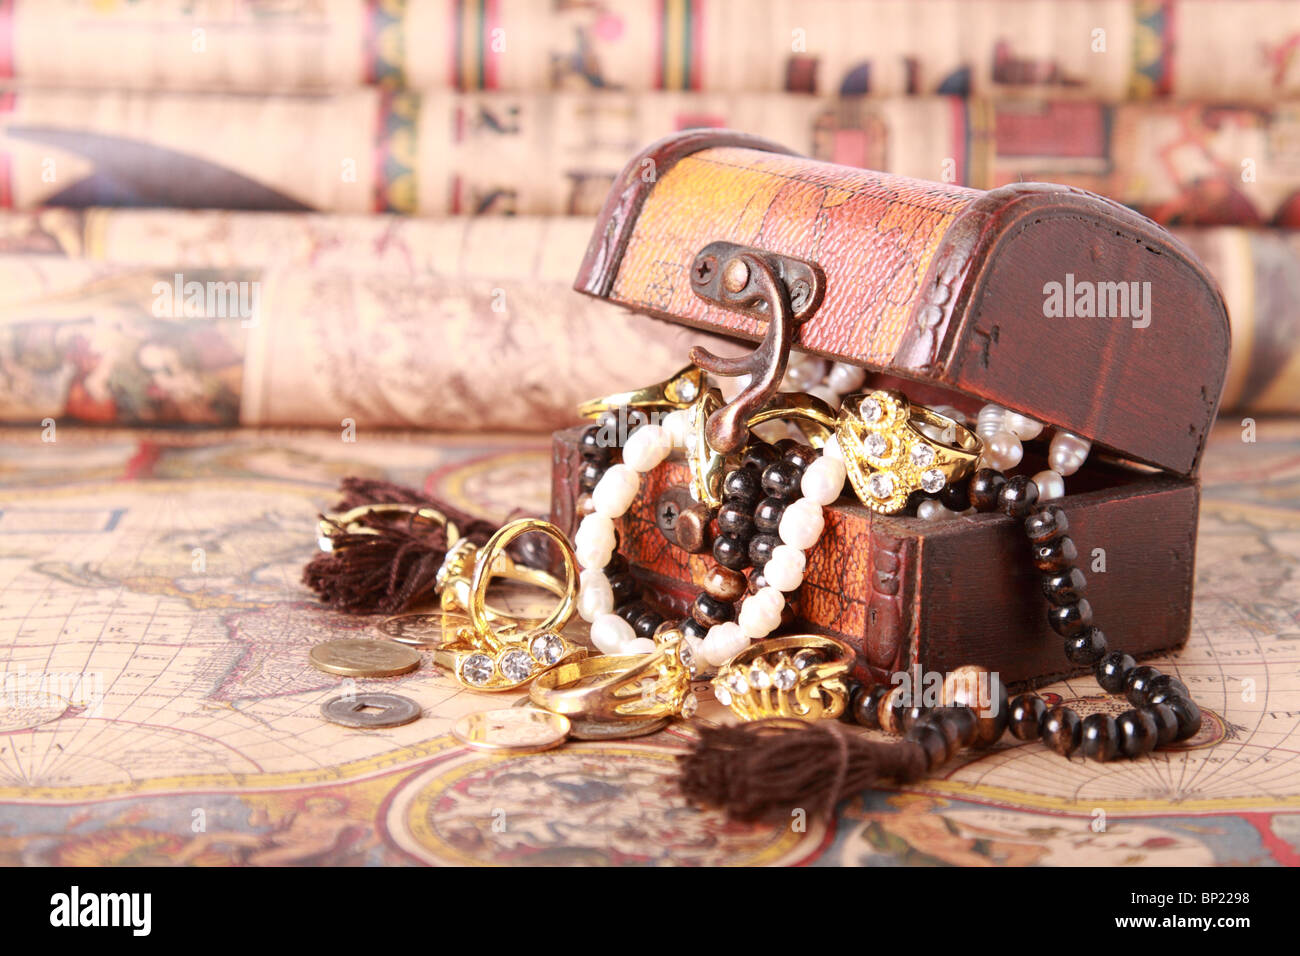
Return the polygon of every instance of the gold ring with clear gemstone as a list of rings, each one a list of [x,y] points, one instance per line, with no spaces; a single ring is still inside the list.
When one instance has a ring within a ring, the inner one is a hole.
[[[480,548],[463,539],[449,549],[436,578],[443,611],[462,612],[468,615],[479,644],[495,652],[504,646],[528,643],[534,633],[561,631],[574,614],[579,577],[577,560],[570,542],[556,525],[540,519],[526,518],[509,522],[501,528]],[[560,602],[543,620],[530,619],[488,607],[487,594],[491,581],[499,576],[543,588],[560,597]],[[507,548],[516,539],[530,532],[540,533],[552,540],[559,552],[564,571],[563,582],[548,572],[522,565],[509,556]]]
[[[835,430],[851,485],[864,506],[881,514],[896,514],[906,506],[910,495],[917,491],[934,493],[972,473],[983,445],[978,436],[964,425],[927,407],[909,402],[900,392],[879,390],[845,398]]]
[[[606,411],[615,411],[621,408],[649,413],[662,413],[688,407],[695,402],[705,387],[706,375],[704,370],[692,364],[680,370],[663,382],[630,391],[616,393],[582,403],[578,408],[578,415],[587,418],[597,418]]]
[[[540,519],[526,518],[506,523],[480,549],[462,540],[450,549],[437,576],[443,612],[465,612],[469,623],[453,629],[454,636],[435,652],[435,661],[448,668],[462,685],[475,690],[500,691],[513,689],[562,662],[580,659],[587,650],[567,641],[561,632],[575,612],[579,570],[572,545],[556,525]],[[487,593],[491,581],[500,576],[546,588],[562,598],[545,619],[527,618],[488,608]],[[508,556],[507,547],[517,538],[532,531],[546,535],[558,549],[564,568],[563,582],[547,572],[521,565]]]
[[[555,713],[592,720],[635,720],[664,717],[691,718],[697,709],[697,700],[691,689],[691,679],[697,669],[689,644],[678,635],[671,635],[660,642],[656,652],[640,655],[603,655],[561,664],[541,675],[532,683],[529,693],[533,704]]]
[[[570,643],[557,633],[544,632],[533,635],[524,645],[505,645],[494,651],[477,642],[473,628],[467,626],[458,630],[456,639],[438,647],[434,652],[434,662],[450,671],[461,685],[474,691],[499,692],[513,690],[557,666],[585,658],[588,649]]]
[[[706,432],[709,418],[724,405],[721,393],[717,388],[710,388],[701,393],[700,397],[687,411],[690,430],[686,440],[687,461],[691,479],[690,490],[694,498],[715,509],[721,505],[723,476],[727,470],[725,457],[709,445]],[[822,399],[806,393],[778,393],[745,421],[749,428],[774,420],[784,420],[796,424],[814,447],[822,447],[834,432],[838,421],[834,409]]]
[[[746,721],[777,717],[811,720],[840,717],[847,706],[849,690],[847,676],[856,655],[851,647],[836,640],[816,635],[799,635],[756,642],[733,657],[720,668],[712,683],[715,698],[739,717]]]

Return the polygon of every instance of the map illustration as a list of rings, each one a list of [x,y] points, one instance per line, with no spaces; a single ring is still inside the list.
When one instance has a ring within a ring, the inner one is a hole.
[[[1300,424],[1262,421],[1255,436],[1229,422],[1219,424],[1205,460],[1193,638],[1179,656],[1162,664],[1192,689],[1207,718],[1197,738],[1145,760],[1101,765],[1063,759],[1036,744],[1008,744],[963,758],[913,786],[872,791],[844,802],[835,821],[792,819],[791,824],[738,824],[689,806],[673,787],[675,757],[688,746],[692,729],[680,724],[649,737],[605,743],[575,742],[541,754],[503,755],[465,749],[449,735],[451,722],[465,713],[513,704],[519,693],[492,697],[463,690],[430,660],[400,678],[348,681],[311,668],[307,651],[322,639],[375,635],[375,620],[326,612],[298,578],[315,545],[314,521],[345,474],[379,476],[426,489],[468,510],[500,519],[519,506],[541,514],[548,500],[549,439],[361,434],[350,443],[328,433],[275,430],[180,432],[61,429],[52,443],[36,428],[0,430],[0,863],[161,865],[899,864],[1296,865],[1300,856]],[[423,718],[385,731],[349,729],[321,719],[320,703],[348,688],[398,692],[421,703]],[[1083,709],[1120,708],[1089,678],[1043,689]],[[700,719],[720,720],[723,709],[708,701]]]

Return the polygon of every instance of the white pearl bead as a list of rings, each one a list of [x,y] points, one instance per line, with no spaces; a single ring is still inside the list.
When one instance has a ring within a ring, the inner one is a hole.
[[[687,409],[678,409],[667,414],[661,419],[660,424],[668,438],[673,448],[685,447],[687,435],[693,434],[694,430]]]
[[[657,648],[655,642],[649,638],[636,638],[628,643],[620,653],[625,654],[646,654],[655,652]]]
[[[597,616],[591,623],[590,634],[592,645],[605,654],[618,654],[625,653],[625,649],[636,637],[633,627],[617,614],[607,613]]]
[[[821,383],[826,374],[826,361],[808,356],[796,363],[793,359],[789,362],[781,387],[785,390],[806,391]]]
[[[1005,418],[1005,427],[1023,441],[1031,440],[1038,437],[1044,427],[1042,423],[1023,415],[1009,411]]]
[[[770,584],[757,590],[750,598],[765,604],[779,616],[785,610],[786,602],[784,594]]]
[[[944,405],[932,406],[932,410],[960,424],[966,425],[967,421],[966,415],[954,406]]]
[[[617,519],[625,513],[631,505],[639,489],[640,477],[638,473],[626,464],[616,464],[609,466],[591,493],[592,503],[596,512],[611,519]]]
[[[770,558],[763,567],[762,575],[769,585],[783,592],[793,591],[801,585],[806,567],[806,558],[802,550],[783,544],[775,547]]]
[[[613,521],[604,515],[594,513],[586,516],[580,523],[573,540],[574,548],[580,564],[585,568],[602,568],[608,564],[617,543]]]
[[[818,385],[806,390],[808,394],[816,397],[820,399],[833,409],[838,409],[842,401],[841,395],[827,385]]]
[[[1035,474],[1032,479],[1038,489],[1038,500],[1043,501],[1061,498],[1065,493],[1065,485],[1063,476],[1053,470],[1044,470]]]
[[[1088,440],[1065,431],[1057,431],[1052,438],[1049,449],[1048,462],[1052,470],[1063,476],[1074,474],[1086,460],[1092,446]]]
[[[599,615],[611,613],[614,608],[614,599],[610,583],[602,570],[593,568],[581,572],[577,606],[577,612],[585,620],[592,623]]]
[[[843,452],[839,444],[837,436],[833,436],[824,443],[822,450],[822,457],[835,460],[843,464],[844,460],[843,456]]]
[[[623,462],[639,472],[647,472],[658,466],[670,453],[672,446],[669,436],[661,426],[647,423],[636,430],[625,442],[623,450]]]
[[[713,667],[719,667],[748,646],[750,642],[736,622],[727,622],[710,627],[703,641],[703,657]]]
[[[817,360],[816,356],[808,352],[796,349],[791,349],[788,353],[787,364],[787,368],[797,368],[813,362]]]
[[[923,520],[935,520],[953,516],[957,513],[946,508],[940,501],[932,499],[926,499],[917,504],[917,517]]]
[[[823,506],[833,504],[841,496],[846,478],[846,468],[843,462],[823,455],[808,465],[801,480],[801,489],[803,496]]]
[[[785,509],[778,528],[778,535],[783,543],[802,550],[806,550],[814,546],[824,530],[824,518],[819,505],[807,498],[800,498]]]
[[[1011,470],[1019,464],[1023,456],[1023,447],[1019,439],[1009,431],[1001,430],[985,438],[981,457],[986,466],[1004,472]]]
[[[976,431],[979,436],[986,440],[998,431],[1004,430],[1007,411],[1000,406],[990,404],[982,407],[978,414],[976,424]]]
[[[826,384],[841,395],[848,394],[859,390],[865,381],[866,372],[863,368],[845,363],[838,362],[833,364],[827,377]]]
[[[750,639],[760,639],[767,636],[780,625],[781,611],[773,608],[770,602],[762,599],[757,594],[748,598],[742,603],[737,623],[746,637]]]

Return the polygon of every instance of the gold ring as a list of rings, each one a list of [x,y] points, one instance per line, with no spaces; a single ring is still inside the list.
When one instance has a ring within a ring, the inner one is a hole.
[[[478,552],[473,567],[465,609],[476,631],[489,645],[497,649],[502,640],[510,644],[528,643],[532,637],[509,632],[518,630],[518,625],[527,623],[526,632],[559,633],[574,615],[579,578],[577,559],[572,546],[562,531],[550,522],[533,518],[525,518],[509,522],[497,531]],[[500,631],[493,631],[486,604],[487,591],[493,578],[501,576],[537,583],[554,580],[550,575],[519,565],[509,558],[506,550],[513,541],[525,534],[534,532],[539,533],[551,539],[560,550],[565,575],[559,603],[540,623],[516,618],[514,625]]]
[[[443,611],[464,611],[469,623],[454,629],[454,637],[434,652],[435,661],[450,670],[463,685],[476,690],[499,691],[514,689],[559,663],[584,657],[587,650],[566,640],[561,632],[574,613],[578,583],[577,559],[566,537],[555,525],[539,519],[527,518],[506,523],[480,549],[465,540],[450,549],[438,574]],[[490,609],[485,598],[492,579],[502,576],[547,588],[561,597],[560,603],[542,620],[526,618]],[[543,533],[557,543],[566,570],[563,583],[548,573],[518,564],[510,558],[506,548],[517,538],[529,532]]]
[[[846,709],[849,691],[846,677],[855,658],[852,648],[834,639],[813,635],[800,635],[756,642],[733,657],[721,667],[712,682],[715,698],[739,717],[746,721],[778,717],[810,720],[839,717]]]
[[[636,409],[647,413],[656,412],[662,413],[691,406],[704,390],[706,372],[695,365],[688,365],[663,382],[630,391],[616,393],[582,403],[578,408],[578,415],[587,418],[597,418],[603,413],[621,408]]]
[[[906,506],[909,496],[916,491],[934,493],[971,473],[983,446],[979,437],[964,425],[925,406],[912,404],[900,392],[878,389],[864,395],[849,396],[842,405],[836,432],[850,481],[861,502],[874,512],[894,515]]]
[[[560,664],[585,659],[587,648],[567,642],[559,633],[545,632],[534,635],[525,646],[505,645],[493,652],[477,642],[474,627],[466,626],[458,631],[458,640],[439,646],[433,653],[435,663],[449,670],[464,687],[477,691],[496,692],[513,690]]]
[[[689,719],[699,706],[690,684],[696,666],[689,644],[679,639],[665,641],[656,652],[644,655],[602,655],[560,665],[539,676],[530,687],[530,699],[538,706],[555,713],[592,720],[616,721],[679,716]]]
[[[707,422],[714,412],[724,407],[721,392],[714,387],[704,391],[687,412],[690,431],[686,447],[692,497],[711,508],[718,508],[721,504],[723,478],[727,470],[725,456],[711,447],[707,438]],[[835,431],[838,423],[836,411],[822,399],[803,393],[778,393],[745,421],[748,428],[778,419],[796,422],[814,447],[822,447]]]
[[[461,539],[447,553],[436,577],[436,588],[441,597],[441,606],[444,611],[468,614],[473,600],[473,577],[479,565],[483,549],[467,539]],[[493,565],[489,578],[506,578],[543,589],[563,599],[569,592],[566,584],[548,572],[517,563],[506,552],[499,550],[491,558]],[[542,619],[525,618],[513,612],[494,607],[484,599],[482,606],[484,615],[491,622],[505,621],[520,626],[534,627],[542,624]]]
[[[410,516],[411,521],[419,520],[445,528],[448,546],[452,546],[460,538],[458,527],[441,512],[431,507],[400,503],[371,503],[355,507],[345,512],[322,515],[318,523],[318,546],[321,551],[328,553],[335,550],[335,537],[344,534],[360,534],[379,535],[381,530],[362,523],[364,519],[373,515],[388,514],[402,514]]]

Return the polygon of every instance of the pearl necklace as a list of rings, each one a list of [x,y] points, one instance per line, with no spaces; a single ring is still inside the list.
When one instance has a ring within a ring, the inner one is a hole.
[[[985,444],[979,467],[1006,473],[1018,466],[1023,458],[1023,442],[1038,438],[1046,428],[1042,423],[994,404],[986,404],[977,414],[974,429]],[[792,350],[781,386],[782,391],[802,391],[817,396],[838,410],[845,396],[861,390],[866,382],[866,369],[845,363],[828,361],[807,353]],[[1049,446],[1048,467],[1031,477],[1039,490],[1039,501],[1062,498],[1065,493],[1065,478],[1078,471],[1090,453],[1091,443],[1081,436],[1059,429],[1053,433]],[[948,508],[937,498],[927,498],[917,505],[917,518],[933,520],[955,517],[963,511]],[[934,406],[934,410],[963,424],[969,424],[967,416],[952,406]]]
[[[581,566],[578,613],[591,624],[591,642],[605,654],[638,654],[656,650],[653,639],[638,635],[632,623],[616,612],[613,588],[606,573],[618,545],[614,523],[627,512],[640,490],[642,476],[660,465],[675,447],[684,447],[692,430],[688,411],[679,409],[664,417],[662,424],[646,423],[637,428],[624,443],[621,463],[609,464],[591,491],[592,512],[582,519],[574,537],[574,548]],[[753,641],[764,639],[780,626],[788,594],[801,587],[807,562],[806,552],[814,548],[825,528],[824,508],[840,498],[847,476],[840,449],[833,437],[820,455],[808,464],[799,477],[799,494],[785,506],[775,533],[781,539],[762,568],[764,585],[741,602],[736,620],[711,624],[703,637],[684,635],[696,657],[718,667]],[[584,437],[584,447],[592,443]]]

